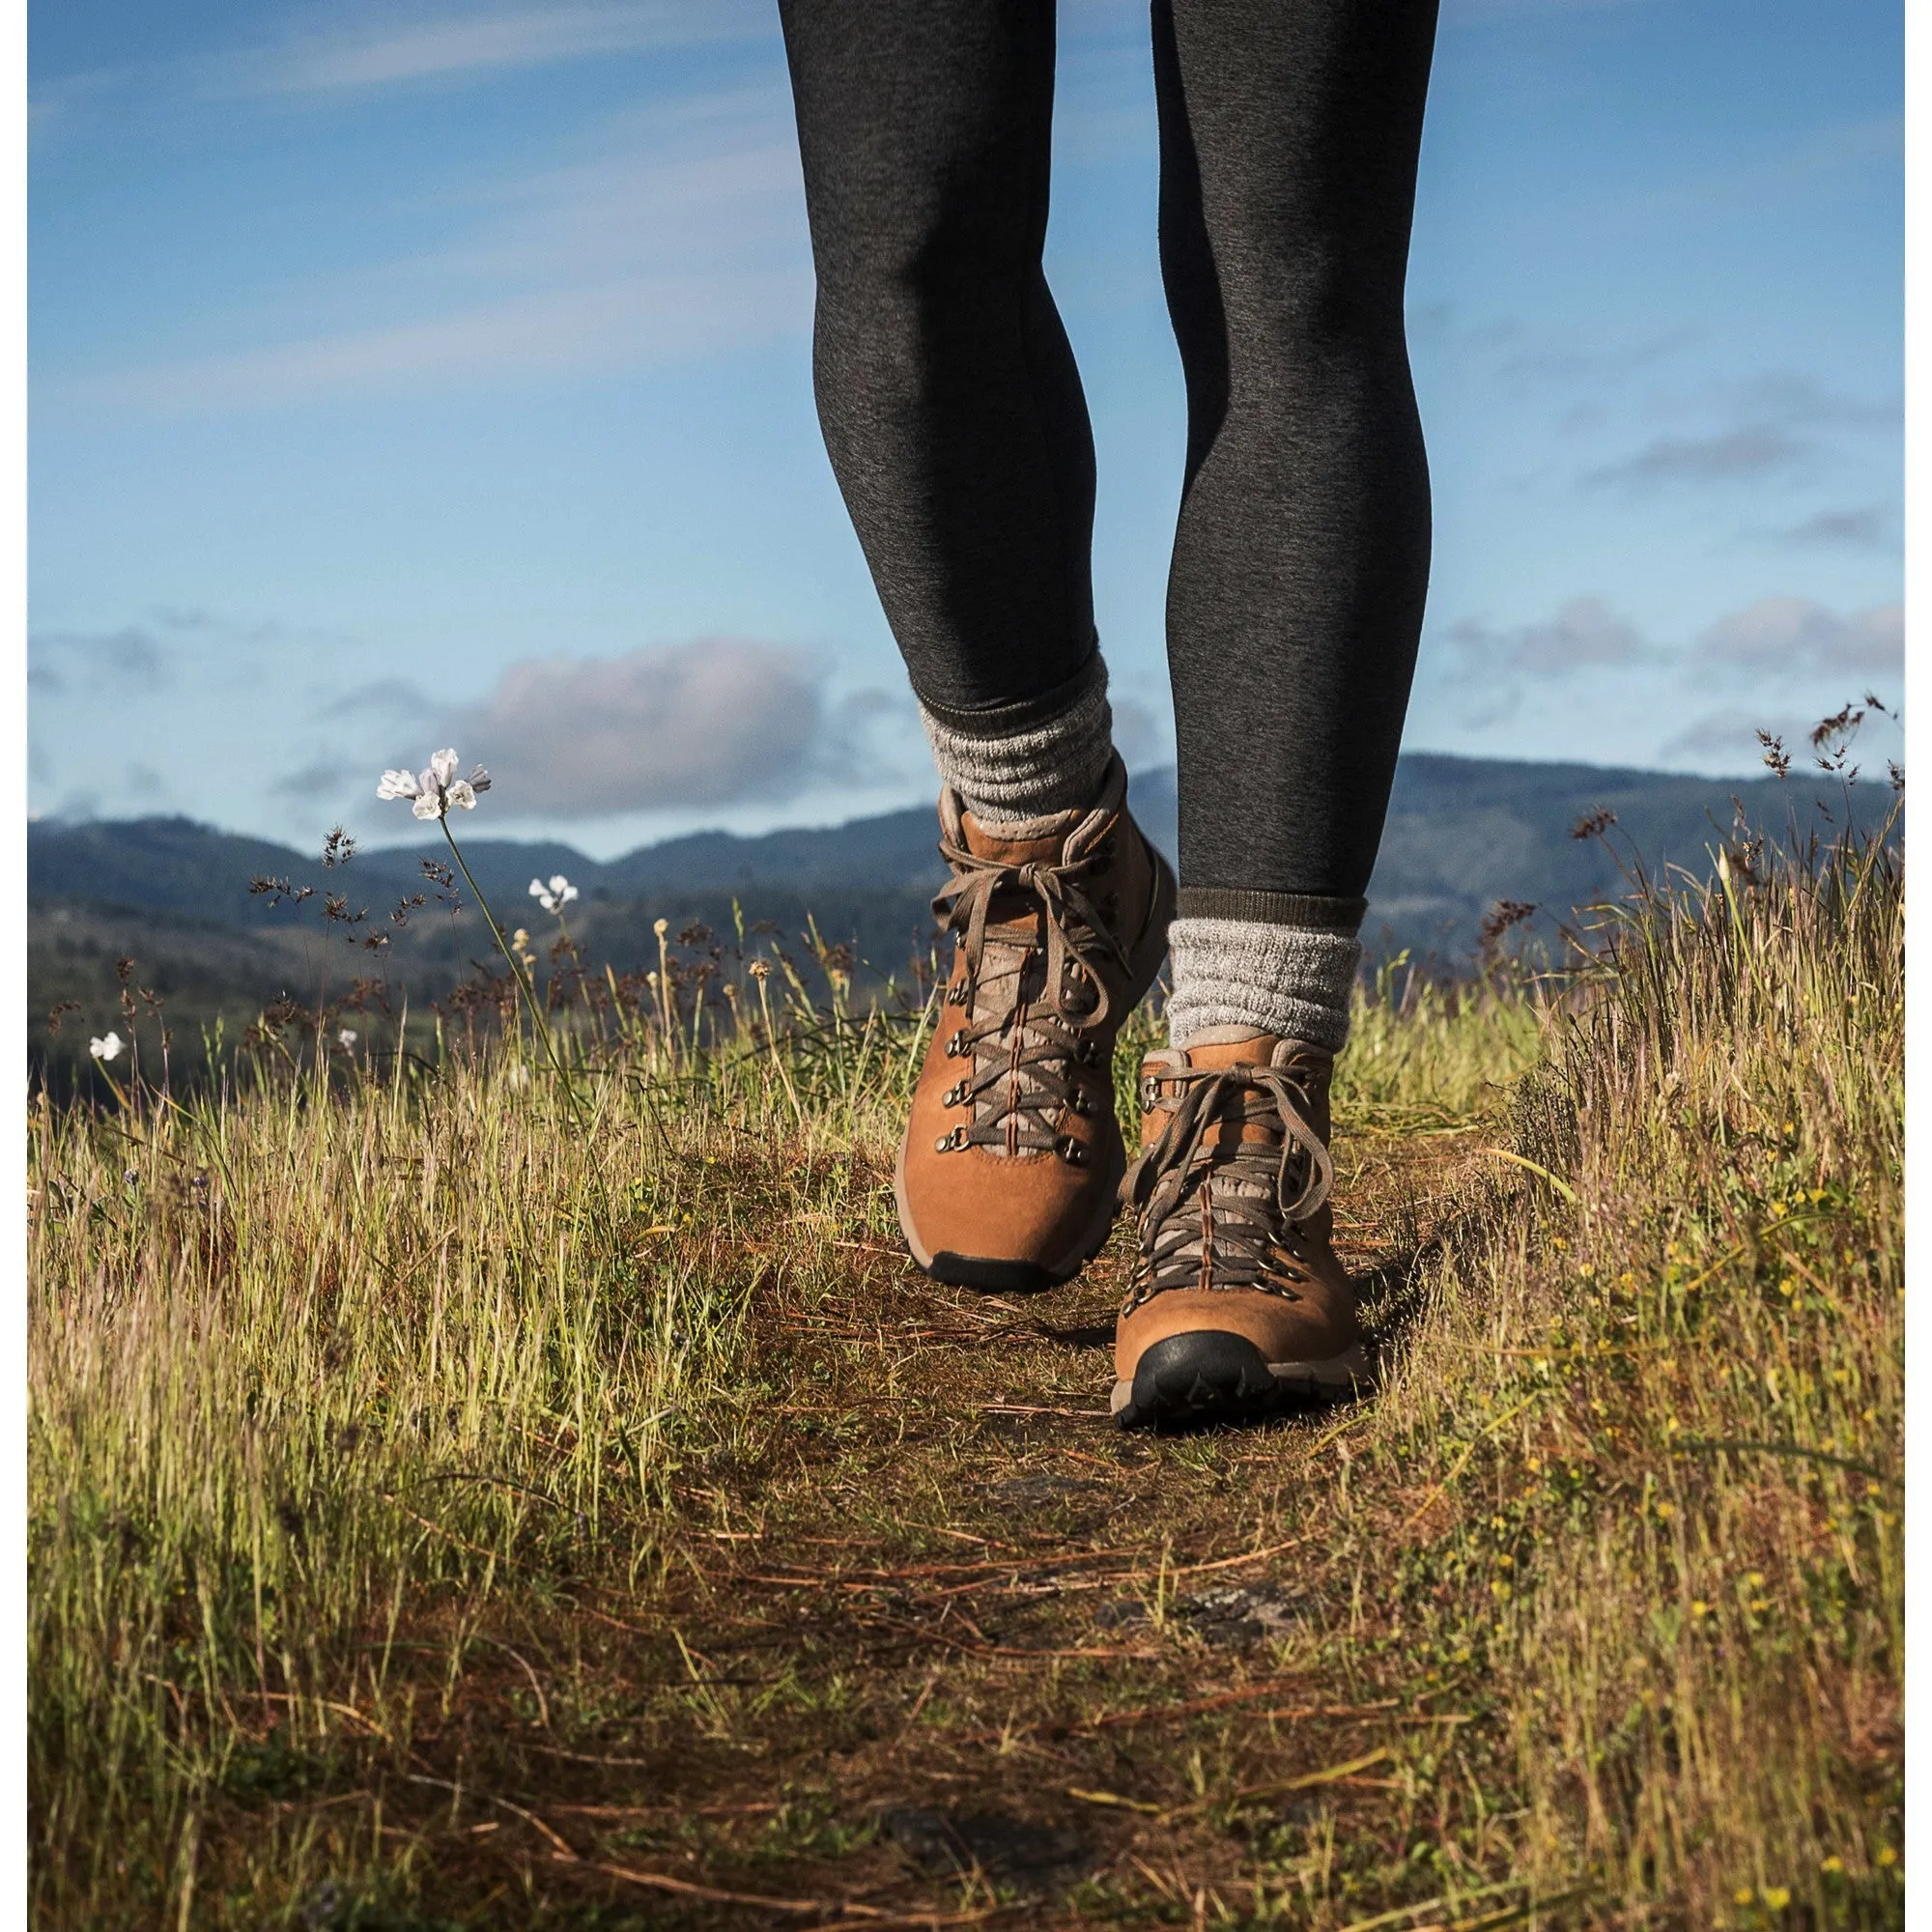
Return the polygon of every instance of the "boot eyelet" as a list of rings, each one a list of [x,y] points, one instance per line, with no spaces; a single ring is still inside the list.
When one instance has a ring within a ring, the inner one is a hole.
[[[952,1058],[961,1057],[964,1050],[961,1043],[963,1036],[957,1033],[949,1037],[945,1051],[945,1057]]]
[[[957,1126],[936,1139],[934,1151],[943,1152],[963,1149],[966,1144],[965,1129],[961,1126]]]
[[[1055,1150],[1068,1165],[1078,1167],[1087,1165],[1090,1158],[1089,1151],[1084,1143],[1069,1135],[1062,1135],[1055,1141]]]
[[[945,1107],[952,1108],[963,1104],[965,1098],[967,1083],[963,1079],[946,1092],[941,1101]]]
[[[1083,1089],[1075,1088],[1069,1093],[1066,1103],[1070,1111],[1077,1116],[1084,1118],[1090,1117],[1094,1110],[1093,1101]]]

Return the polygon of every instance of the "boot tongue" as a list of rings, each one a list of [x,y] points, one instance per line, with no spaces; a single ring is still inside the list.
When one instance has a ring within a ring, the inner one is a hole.
[[[1198,1037],[1185,1051],[1186,1062],[1194,1069],[1219,1072],[1236,1065],[1251,1064],[1269,1065],[1279,1041],[1277,1036],[1254,1034],[1223,1038]]]
[[[1036,951],[1039,906],[1033,895],[1009,882],[990,898],[980,972],[970,1009],[972,1021],[1004,1020],[1041,997],[1045,959]],[[1067,841],[1084,815],[1077,810],[1025,821],[982,823],[970,810],[959,811],[960,842],[977,858],[1004,866],[1059,866]],[[984,1120],[989,1107],[996,1119],[1023,1107],[1052,1103],[1051,1093],[1032,1070],[1015,1065],[993,1096],[981,1101],[975,1118]],[[975,1057],[976,1069],[982,1074],[1016,1051],[1025,1036],[1004,1031],[981,1044]]]
[[[1205,1037],[1199,1035],[1183,1055],[1188,1065],[1196,1070],[1218,1072],[1238,1065],[1270,1065],[1278,1042],[1277,1037],[1264,1034],[1242,1034],[1234,1029],[1211,1029]],[[1225,1153],[1240,1144],[1278,1145],[1279,1132],[1272,1123],[1247,1120],[1236,1126],[1231,1121],[1223,1123],[1214,1144]],[[1223,1179],[1222,1185],[1234,1184],[1240,1193],[1256,1191]]]
[[[1068,837],[1083,815],[1074,811],[1030,821],[985,824],[969,810],[962,812],[960,822],[966,848],[977,857],[1006,865],[1059,864]]]

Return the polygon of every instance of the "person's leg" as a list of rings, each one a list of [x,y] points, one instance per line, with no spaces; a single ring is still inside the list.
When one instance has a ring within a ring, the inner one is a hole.
[[[1077,370],[1041,268],[1048,204],[1055,43],[1053,7],[1026,0],[781,0],[818,284],[813,377],[828,451],[914,687],[942,775],[972,808],[1013,820],[1089,804],[1097,793],[1110,757],[1110,723],[1094,628],[1090,556],[1094,483],[1092,437]]]
[[[958,939],[895,1177],[899,1219],[914,1259],[941,1279],[1001,1293],[1038,1288],[1072,1274],[1106,1238],[1125,1156],[1112,1100],[1113,1038],[1165,957],[1173,875],[1128,817],[1094,630],[1090,557],[1094,458],[1078,375],[1040,267],[1047,214],[1054,44],[1053,8],[1039,0],[781,0],[818,280],[814,377],[828,449],[920,703],[941,777],[941,847],[953,878],[935,905]]]
[[[1430,548],[1430,486],[1406,346],[1403,300],[1417,159],[1437,7],[1428,0],[1154,0],[1153,20],[1162,148],[1161,247],[1169,302],[1187,382],[1189,430],[1184,491],[1170,582],[1168,632],[1179,742],[1180,895],[1170,1015],[1177,1045],[1201,1029],[1244,1024],[1334,1050],[1344,1043],[1363,901],[1383,825],[1420,630]]]
[[[1179,739],[1180,883],[1168,1048],[1143,1065],[1147,1151],[1124,1189],[1140,1215],[1140,1254],[1117,1333],[1115,1411],[1127,1426],[1189,1417],[1237,1419],[1291,1393],[1338,1392],[1366,1374],[1352,1286],[1332,1246],[1328,1093],[1334,1054],[1346,1041],[1363,900],[1381,833],[1419,634],[1430,549],[1428,481],[1404,334],[1402,295],[1436,0],[1154,0],[1154,39],[1162,143],[1161,242],[1164,271],[1189,391],[1189,447],[1167,613]]]

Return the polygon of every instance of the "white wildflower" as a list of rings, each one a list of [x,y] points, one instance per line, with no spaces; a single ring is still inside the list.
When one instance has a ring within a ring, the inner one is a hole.
[[[580,896],[579,889],[568,881],[566,876],[560,873],[551,876],[547,884],[541,879],[532,879],[529,888],[530,895],[537,898],[544,911],[554,914],[560,913],[563,906]]]
[[[353,1049],[358,1037],[356,1030],[345,1027],[338,1030],[337,1039],[344,1049]]]
[[[93,1037],[90,1041],[90,1054],[100,1062],[110,1062],[117,1058],[123,1050],[125,1043],[116,1031],[111,1031],[104,1037]]]
[[[381,800],[410,799],[413,815],[422,820],[441,820],[451,809],[473,810],[479,794],[490,789],[492,781],[486,769],[478,764],[466,779],[455,778],[459,756],[453,747],[434,753],[428,765],[420,774],[399,769],[384,770],[376,792]]]

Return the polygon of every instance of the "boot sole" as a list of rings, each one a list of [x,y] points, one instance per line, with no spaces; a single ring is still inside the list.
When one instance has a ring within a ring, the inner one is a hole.
[[[1370,1381],[1370,1366],[1359,1344],[1324,1361],[1269,1363],[1253,1342],[1224,1331],[1203,1330],[1170,1337],[1150,1347],[1139,1359],[1133,1378],[1117,1380],[1110,1401],[1111,1411],[1122,1430],[1178,1424],[1246,1423],[1264,1419],[1291,1400],[1341,1396]]]
[[[1118,1187],[1125,1170],[1125,1150],[1116,1125],[1107,1183],[1099,1198],[1098,1213],[1070,1259],[1053,1266],[1031,1259],[965,1256],[948,1250],[928,1251],[918,1237],[906,1197],[904,1179],[905,1143],[902,1139],[895,1161],[894,1194],[901,1233],[914,1262],[933,1279],[987,1293],[1036,1293],[1063,1284],[1076,1276],[1105,1244],[1118,1209]],[[1151,986],[1168,952],[1167,930],[1176,913],[1178,883],[1172,867],[1160,852],[1147,841],[1155,875],[1153,902],[1141,950],[1130,963],[1133,982],[1125,1007],[1130,1013]]]

